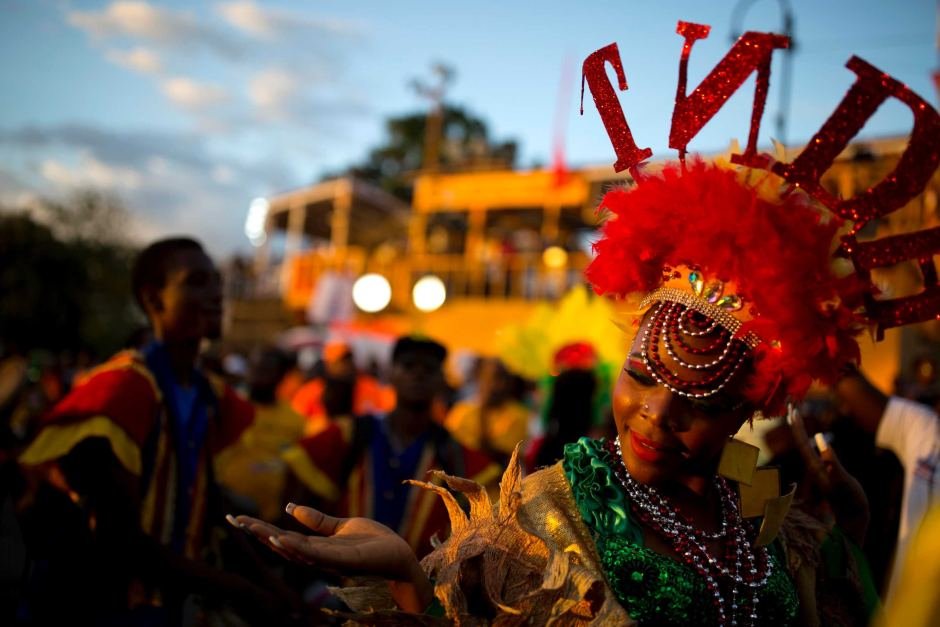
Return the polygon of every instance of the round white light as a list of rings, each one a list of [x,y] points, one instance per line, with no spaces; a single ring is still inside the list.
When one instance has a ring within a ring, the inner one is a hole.
[[[446,287],[441,279],[432,275],[428,275],[423,277],[416,282],[413,288],[412,296],[415,307],[424,312],[431,312],[436,310],[442,306],[446,299]]]
[[[567,252],[562,248],[558,246],[550,246],[543,251],[543,262],[546,267],[553,269],[563,268],[567,264],[568,258]]]
[[[391,287],[386,278],[379,274],[371,273],[362,276],[354,282],[352,293],[354,304],[361,310],[368,313],[375,313],[380,311],[388,305],[391,299]]]

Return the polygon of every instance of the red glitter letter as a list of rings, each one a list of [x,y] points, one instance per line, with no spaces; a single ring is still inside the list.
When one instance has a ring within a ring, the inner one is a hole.
[[[757,135],[766,100],[771,58],[774,49],[789,47],[789,38],[775,34],[748,32],[742,35],[723,58],[691,94],[686,95],[687,68],[689,56],[695,40],[707,38],[710,26],[679,21],[676,31],[685,38],[679,68],[679,80],[669,139],[669,146],[679,151],[680,159],[684,158],[688,143],[717,112],[754,70],[758,71],[749,139],[744,156],[747,160],[756,154]]]
[[[921,193],[938,165],[940,157],[940,117],[929,104],[903,84],[854,55],[845,65],[859,76],[835,111],[808,144],[804,151],[790,164],[774,163],[773,171],[791,183],[800,187],[840,216],[854,221],[853,234],[873,218],[890,213]],[[894,170],[877,185],[847,200],[841,200],[826,192],[819,183],[819,179],[849,142],[888,97],[896,98],[909,107],[914,115],[914,124],[909,142]]]
[[[940,309],[940,285],[933,257],[940,253],[940,226],[912,233],[885,237],[870,242],[856,243],[854,237],[846,237],[842,248],[850,254],[857,272],[866,279],[873,268],[888,267],[909,260],[917,260],[925,287],[917,294],[889,300],[878,300],[870,298],[866,308],[870,317],[878,323],[879,335],[885,329],[934,319]]]
[[[594,52],[585,59],[582,69],[581,115],[583,115],[584,82],[586,78],[595,102],[618,158],[613,167],[618,172],[629,169],[636,179],[635,167],[642,161],[652,156],[652,152],[649,148],[639,149],[635,142],[614,89],[607,76],[605,66],[607,62],[611,63],[617,75],[619,89],[624,92],[628,88],[617,45],[613,43]]]

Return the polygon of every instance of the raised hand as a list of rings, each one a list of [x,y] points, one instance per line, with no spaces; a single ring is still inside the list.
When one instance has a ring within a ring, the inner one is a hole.
[[[412,550],[404,540],[388,527],[367,518],[335,518],[313,508],[288,504],[287,512],[317,535],[308,535],[282,529],[264,521],[247,516],[239,516],[233,520],[238,526],[251,533],[273,550],[289,560],[350,576],[359,575],[378,576],[395,580],[408,580],[411,574],[411,563],[418,562]]]
[[[398,534],[378,522],[365,518],[335,518],[313,508],[288,504],[287,512],[317,535],[308,535],[282,529],[264,521],[247,516],[229,517],[229,522],[254,535],[263,543],[286,559],[337,573],[344,576],[376,576],[400,583],[390,585],[394,597],[403,609],[421,611],[430,602],[432,591],[430,584],[410,546]]]
[[[861,545],[866,534],[870,513],[868,499],[860,483],[843,466],[831,446],[821,437],[816,438],[819,454],[812,447],[801,416],[797,410],[791,407],[788,413],[787,420],[791,428],[796,445],[807,467],[807,476],[819,489],[829,502],[839,525],[857,544]]]

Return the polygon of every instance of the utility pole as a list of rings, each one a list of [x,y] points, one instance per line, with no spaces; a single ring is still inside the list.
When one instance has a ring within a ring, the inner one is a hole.
[[[776,0],[781,10],[782,26],[782,34],[790,39],[789,47],[783,50],[784,55],[781,76],[778,110],[774,118],[776,139],[785,149],[787,142],[787,126],[789,110],[793,54],[796,50],[797,46],[794,33],[795,27],[795,22],[789,0]],[[731,23],[731,42],[734,43],[741,35],[743,30],[741,25],[748,10],[758,0],[739,0],[732,12]]]
[[[443,127],[443,106],[444,98],[447,88],[455,77],[455,71],[450,67],[442,63],[434,63],[431,69],[436,81],[432,86],[418,79],[414,79],[409,83],[416,93],[430,102],[426,123],[422,164],[422,171],[427,172],[437,171]]]

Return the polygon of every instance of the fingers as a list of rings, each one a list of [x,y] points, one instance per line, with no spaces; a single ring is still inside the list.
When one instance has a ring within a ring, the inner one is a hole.
[[[278,527],[266,522],[249,516],[243,515],[235,517],[227,515],[226,520],[234,526],[252,535],[263,544],[286,559],[294,559],[291,555],[284,551],[273,539],[277,538],[282,534],[286,532]]]
[[[234,518],[234,524],[230,519],[229,522],[242,529],[252,533],[260,538],[279,534],[284,531],[276,526],[265,521],[245,515],[241,515]]]
[[[309,566],[315,566],[320,569],[332,572],[344,572],[362,561],[362,557],[356,548],[336,546],[331,539],[305,535],[293,532],[287,532],[269,539],[272,545],[280,554],[293,561]]]
[[[806,431],[804,423],[799,412],[792,404],[788,409],[787,421],[791,428],[796,446],[801,455],[806,463],[811,466],[816,466],[820,465],[819,458],[810,446],[810,439]]]
[[[320,511],[311,507],[299,506],[289,502],[285,509],[291,515],[301,523],[313,531],[321,535],[330,536],[336,533],[338,527],[345,519],[335,517],[327,515]]]
[[[828,490],[830,486],[829,468],[833,465],[826,462],[826,458],[816,452],[810,444],[811,440],[806,431],[802,417],[797,409],[792,405],[788,408],[787,421],[791,428],[797,449],[806,464],[808,476],[824,491]],[[827,449],[831,455],[832,451],[826,442]],[[816,438],[817,442],[821,438]]]

